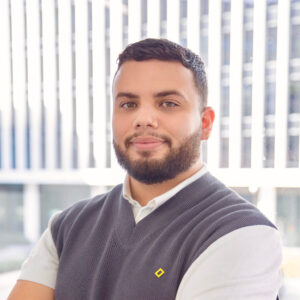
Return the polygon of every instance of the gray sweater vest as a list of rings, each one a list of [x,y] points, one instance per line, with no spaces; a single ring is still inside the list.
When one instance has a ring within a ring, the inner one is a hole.
[[[174,300],[180,283],[185,273],[194,261],[213,243],[221,237],[241,227],[257,225],[264,225],[277,228],[268,220],[252,205],[224,185],[209,173],[205,173],[202,177],[188,185],[149,215],[136,224],[130,204],[122,195],[122,184],[118,185],[109,192],[98,196],[92,199],[78,202],[64,211],[54,219],[51,227],[53,237],[59,257],[59,265],[55,293],[55,300]]]

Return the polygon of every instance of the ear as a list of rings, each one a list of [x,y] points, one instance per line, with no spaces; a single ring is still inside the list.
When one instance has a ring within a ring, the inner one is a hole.
[[[202,113],[202,131],[201,140],[206,140],[208,139],[211,132],[215,116],[214,110],[210,107],[205,107]]]

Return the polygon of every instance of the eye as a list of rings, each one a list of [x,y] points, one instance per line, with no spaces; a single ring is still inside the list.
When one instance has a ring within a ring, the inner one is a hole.
[[[122,107],[120,108],[128,109],[132,108],[134,107],[132,106],[137,104],[133,102],[127,102],[125,103],[124,103],[120,105]]]
[[[162,105],[168,108],[170,108],[178,106],[176,103],[169,101],[166,101],[162,102]]]

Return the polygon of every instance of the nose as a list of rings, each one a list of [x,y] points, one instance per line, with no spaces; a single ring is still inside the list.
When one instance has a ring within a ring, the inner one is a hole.
[[[141,128],[146,127],[157,128],[158,126],[158,122],[156,113],[153,110],[153,109],[148,106],[144,106],[146,107],[140,107],[137,113],[136,117],[134,121],[134,128]]]

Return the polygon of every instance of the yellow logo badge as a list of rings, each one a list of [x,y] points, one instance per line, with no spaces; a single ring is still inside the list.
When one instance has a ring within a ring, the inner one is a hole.
[[[159,268],[155,273],[155,274],[158,278],[162,276],[165,272],[162,268]]]

